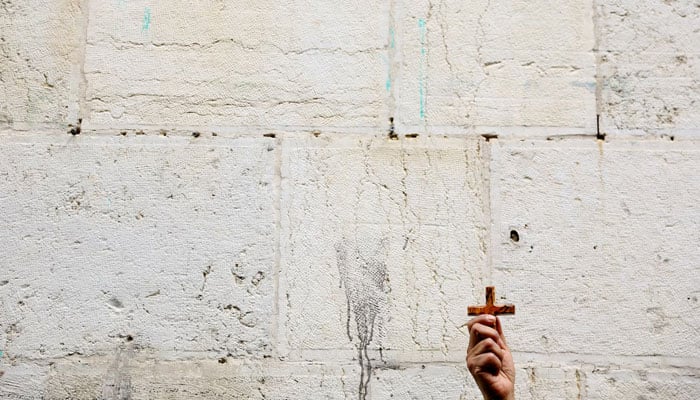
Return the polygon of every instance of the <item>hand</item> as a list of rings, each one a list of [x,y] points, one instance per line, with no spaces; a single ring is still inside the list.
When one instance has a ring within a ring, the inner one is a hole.
[[[500,321],[497,317],[490,315],[480,315],[468,322],[470,337],[469,346],[467,352],[467,366],[486,400],[514,400],[515,369],[513,359],[509,349],[506,344]]]

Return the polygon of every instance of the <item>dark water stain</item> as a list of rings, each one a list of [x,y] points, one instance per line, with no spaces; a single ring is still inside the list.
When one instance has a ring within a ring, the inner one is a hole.
[[[337,262],[341,280],[341,287],[345,288],[347,303],[347,334],[351,342],[354,342],[358,352],[358,358],[361,370],[358,398],[362,400],[366,399],[372,371],[371,361],[368,354],[368,348],[377,334],[383,330],[383,313],[386,309],[388,288],[388,277],[386,265],[386,244],[383,240],[378,244],[371,244],[365,247],[372,247],[372,250],[364,251],[358,245],[349,250],[345,240],[336,245]],[[351,318],[354,318],[356,329],[355,337],[351,332]]]

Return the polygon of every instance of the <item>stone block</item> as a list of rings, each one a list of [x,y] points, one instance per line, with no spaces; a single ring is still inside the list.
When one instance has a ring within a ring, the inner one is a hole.
[[[45,398],[53,400],[102,398],[109,399],[209,399],[231,398],[244,399],[329,399],[353,398],[357,392],[356,365],[328,365],[303,363],[255,362],[244,362],[217,360],[177,361],[166,362],[148,359],[146,355],[126,351],[107,357],[85,358],[79,361],[63,361],[53,365]]]
[[[694,399],[700,397],[700,382],[697,369],[675,370],[646,369],[640,370],[621,368],[600,368],[587,375],[588,386],[586,399],[597,400],[616,398],[647,399]]]
[[[565,142],[535,141],[496,141],[492,149],[492,194],[494,265],[493,281],[500,299],[517,304],[517,315],[504,319],[514,350],[537,353],[565,353],[631,356],[657,356],[698,357],[700,340],[695,333],[700,325],[697,312],[700,282],[696,267],[700,261],[696,244],[700,230],[696,202],[700,194],[698,166],[700,155],[696,147],[669,142],[607,142],[587,140]]]
[[[79,117],[80,68],[84,34],[84,24],[83,1],[77,0],[46,1],[31,0],[27,1],[3,1],[0,5],[0,76],[0,124],[20,129],[28,129],[35,126],[65,127],[69,124],[76,124]]]
[[[290,141],[285,144],[282,159],[280,321],[282,348],[286,346],[292,358],[322,357],[326,360],[356,358],[361,364],[388,353],[395,360],[424,360],[432,357],[462,359],[467,334],[459,327],[467,321],[466,310],[469,294],[478,283],[487,258],[485,243],[487,228],[484,199],[487,175],[482,158],[482,142],[474,140],[425,138],[394,140],[356,136]]]
[[[692,2],[665,1],[661,2],[639,2],[631,0],[615,0],[601,3],[597,8],[597,20],[599,38],[601,87],[601,129],[608,134],[665,135],[672,136],[689,132],[691,137],[696,137],[700,122],[700,109],[696,103],[700,93],[700,31],[696,28],[700,22],[700,9]]]
[[[282,128],[290,130],[312,127],[351,129],[374,126],[387,121],[383,94],[384,76],[383,58],[386,32],[386,13],[383,6],[373,2],[333,3],[309,5],[306,1],[279,2],[275,1],[238,1],[222,3],[209,0],[98,2],[92,5],[86,58],[87,102],[91,111],[88,126],[95,128],[114,126],[205,126],[244,127],[248,130]]]
[[[256,358],[272,353],[271,329],[273,325],[275,208],[272,196],[275,153],[273,139],[184,138],[143,136],[79,137],[74,138],[33,136],[6,138],[0,145],[0,202],[3,206],[0,223],[4,228],[0,265],[4,266],[0,284],[0,343],[6,342],[5,352],[12,357],[51,358],[73,354],[89,355],[109,351],[121,343],[132,341],[144,348],[158,349],[165,358],[200,352]]]
[[[0,360],[0,398],[10,400],[27,400],[40,399],[45,390],[48,380],[49,367],[31,362],[14,363],[7,358]]]
[[[397,9],[395,16],[395,28],[397,32],[396,103],[397,127],[402,131],[462,130],[468,132],[476,127],[555,127],[586,131],[595,131],[595,67],[592,7],[586,2],[560,4],[556,7],[545,1],[480,1],[470,2],[452,1],[434,2],[418,0]]]
[[[438,364],[400,366],[393,368],[379,368],[376,372],[376,377],[371,384],[371,400],[408,399],[434,400],[445,399],[474,399],[481,398],[480,392],[470,375],[465,364],[442,365]]]

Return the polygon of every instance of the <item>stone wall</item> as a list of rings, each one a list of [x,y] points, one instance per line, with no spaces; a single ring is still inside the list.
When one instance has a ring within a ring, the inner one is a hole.
[[[465,366],[467,305],[483,303],[484,285],[496,285],[498,302],[516,303],[517,315],[502,319],[516,361],[518,399],[700,399],[700,251],[700,72],[700,5],[690,1],[425,1],[345,2],[202,0],[0,0],[0,397],[10,399],[476,399],[480,395]]]

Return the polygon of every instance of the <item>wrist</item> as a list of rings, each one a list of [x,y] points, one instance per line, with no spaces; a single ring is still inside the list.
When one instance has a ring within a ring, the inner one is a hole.
[[[484,395],[484,400],[515,400],[514,392],[509,394],[503,397],[497,397]]]

